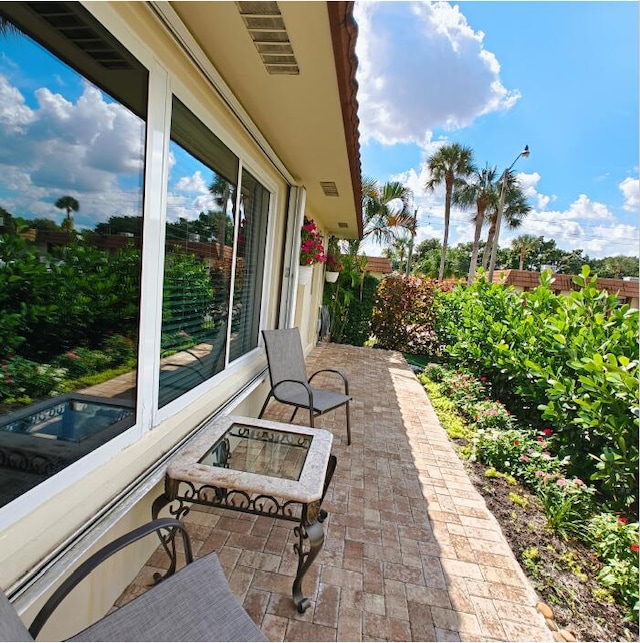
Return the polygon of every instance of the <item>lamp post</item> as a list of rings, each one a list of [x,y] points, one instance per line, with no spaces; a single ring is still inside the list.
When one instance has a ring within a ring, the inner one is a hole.
[[[494,237],[491,251],[488,275],[489,284],[493,282],[493,277],[497,253],[499,235],[506,195],[506,185],[508,176],[510,171],[521,156],[528,157],[530,152],[527,144],[510,166],[504,171],[501,177],[501,186]]]

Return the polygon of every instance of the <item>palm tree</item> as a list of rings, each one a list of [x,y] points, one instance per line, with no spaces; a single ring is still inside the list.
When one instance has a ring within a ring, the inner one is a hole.
[[[527,252],[537,247],[538,243],[538,238],[529,234],[523,234],[512,240],[511,245],[514,251],[519,253],[519,270],[524,270],[524,263]]]
[[[431,176],[425,186],[427,190],[434,191],[436,186],[445,183],[445,204],[443,240],[441,258],[438,279],[443,280],[448,239],[452,194],[456,180],[464,179],[471,175],[474,170],[472,159],[473,152],[471,148],[456,143],[443,146],[428,159],[428,166]]]
[[[524,218],[528,215],[532,208],[529,204],[515,175],[509,172],[506,177],[506,190],[503,214],[503,219],[508,228],[512,230],[517,229],[521,225]],[[487,270],[491,253],[491,249],[494,242],[495,232],[497,222],[498,206],[496,202],[495,207],[492,203],[489,218],[490,224],[487,242],[485,246],[483,257],[483,268]]]
[[[363,240],[370,237],[373,241],[382,245],[389,245],[397,238],[399,229],[410,230],[413,223],[413,216],[410,212],[410,207],[413,197],[412,191],[398,182],[388,182],[379,187],[377,180],[365,176],[362,183],[363,189]]]
[[[474,237],[468,277],[468,284],[472,283],[475,275],[482,227],[485,222],[485,215],[490,206],[497,203],[498,196],[496,188],[496,167],[487,166],[481,170],[474,170],[473,176],[470,181],[461,183],[454,191],[452,197],[452,202],[463,209],[467,209],[475,206],[476,212],[472,220],[475,224]]]
[[[62,228],[67,231],[72,231],[74,226],[73,223],[72,212],[77,212],[79,209],[79,202],[73,197],[68,195],[59,198],[55,204],[56,208],[66,211],[66,218],[62,224]]]

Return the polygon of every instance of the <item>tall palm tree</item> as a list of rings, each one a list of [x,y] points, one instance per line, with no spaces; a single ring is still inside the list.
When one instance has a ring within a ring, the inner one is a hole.
[[[452,195],[456,180],[464,179],[470,176],[474,170],[472,159],[473,153],[472,148],[454,143],[442,147],[428,159],[428,166],[431,176],[425,186],[427,190],[434,191],[437,186],[444,183],[445,187],[445,201],[444,228],[442,250],[438,279],[443,279],[449,230]]]
[[[413,197],[412,191],[398,182],[388,182],[380,186],[376,180],[366,176],[362,181],[363,191],[363,240],[369,237],[373,241],[382,245],[389,245],[397,237],[400,230],[410,230],[413,220],[410,207]]]
[[[61,197],[56,201],[55,206],[57,208],[66,211],[66,218],[62,225],[63,230],[71,231],[74,227],[73,223],[72,212],[77,212],[79,209],[79,202],[72,196],[67,195]]]
[[[538,243],[538,237],[528,234],[523,234],[512,240],[511,245],[513,250],[519,253],[519,270],[524,270],[524,263],[527,252],[537,247]]]
[[[506,179],[506,190],[504,207],[503,212],[503,220],[507,227],[512,230],[517,229],[521,225],[524,218],[529,214],[532,209],[527,200],[517,179],[514,174],[508,173]],[[487,242],[485,246],[483,257],[483,269],[487,269],[491,254],[491,249],[494,242],[498,210],[497,201],[494,207],[493,203],[489,215],[490,224]]]
[[[468,276],[468,284],[472,283],[475,275],[482,227],[485,222],[485,215],[492,204],[497,204],[498,196],[496,186],[496,167],[491,167],[487,165],[481,170],[475,170],[470,181],[465,181],[455,188],[452,197],[453,204],[465,209],[475,206],[476,212],[472,220],[475,224],[473,245]]]

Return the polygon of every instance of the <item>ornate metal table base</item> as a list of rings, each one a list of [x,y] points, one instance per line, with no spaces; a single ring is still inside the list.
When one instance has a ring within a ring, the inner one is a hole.
[[[310,600],[302,594],[302,580],[323,546],[324,540],[324,530],[322,524],[328,513],[321,509],[321,504],[334,472],[337,461],[335,456],[331,455],[327,468],[321,500],[306,504],[296,501],[282,501],[272,496],[248,493],[238,489],[227,489],[210,485],[199,485],[186,481],[178,481],[165,476],[165,492],[154,501],[152,507],[152,519],[158,518],[160,511],[168,505],[169,515],[180,520],[189,513],[192,504],[223,508],[246,513],[291,521],[298,523],[293,530],[299,541],[294,544],[294,550],[298,557],[297,573],[293,583],[292,594],[297,611],[303,613],[310,606]],[[172,557],[168,575],[174,571],[176,560]],[[167,553],[172,556],[167,543],[161,541]]]

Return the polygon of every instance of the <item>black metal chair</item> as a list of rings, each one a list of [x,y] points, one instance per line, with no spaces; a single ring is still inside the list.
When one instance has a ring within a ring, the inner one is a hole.
[[[351,445],[351,434],[349,404],[351,400],[348,381],[345,375],[337,369],[322,369],[307,377],[300,335],[297,327],[292,329],[262,330],[268,363],[271,388],[258,417],[263,416],[271,397],[284,404],[296,407],[290,419],[291,423],[300,408],[309,409],[310,426],[314,428],[314,418],[344,405],[346,412],[347,444]],[[340,393],[311,386],[311,382],[319,373],[334,373],[340,378],[345,393]]]
[[[172,557],[171,567],[164,577],[156,577],[158,584],[120,608],[107,615],[69,640],[86,641],[267,641],[231,591],[215,552],[197,560],[193,559],[190,541],[183,524],[172,518],[163,518],[148,523],[110,543],[91,556],[72,573],[52,595],[41,609],[28,631],[4,592],[0,592],[0,641],[33,641],[55,609],[77,584],[99,565],[121,549],[157,531],[166,550]],[[175,539],[178,532],[182,533],[186,565],[175,573],[176,557]]]

